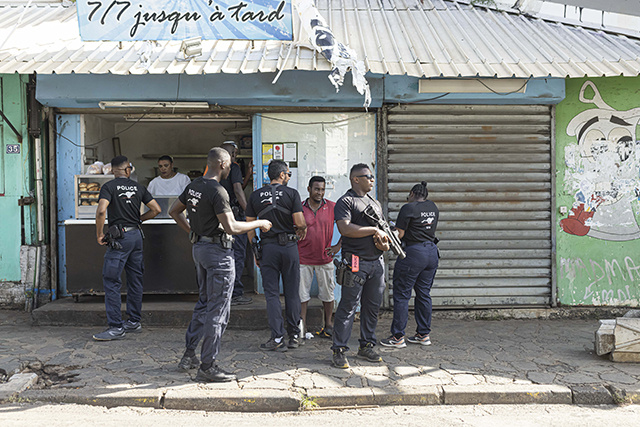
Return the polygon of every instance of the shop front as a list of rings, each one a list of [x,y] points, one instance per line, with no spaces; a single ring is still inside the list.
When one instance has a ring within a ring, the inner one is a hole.
[[[103,249],[95,243],[95,213],[99,189],[112,175],[97,173],[96,162],[107,164],[114,155],[125,154],[135,167],[134,177],[145,186],[158,174],[158,158],[167,155],[172,157],[175,170],[192,178],[203,174],[209,149],[230,140],[238,145],[237,161],[246,175],[246,194],[267,183],[266,168],[271,159],[283,159],[289,164],[293,174],[290,184],[306,197],[309,177],[321,174],[327,181],[327,198],[335,200],[349,188],[348,172],[352,164],[361,162],[376,166],[376,113],[365,111],[348,98],[327,101],[315,100],[316,107],[298,107],[296,99],[277,101],[291,106],[255,106],[249,98],[239,100],[242,106],[214,107],[225,98],[223,93],[217,92],[218,97],[202,101],[203,91],[198,92],[199,98],[185,90],[191,83],[188,76],[170,76],[164,80],[177,84],[179,78],[183,87],[182,97],[177,101],[148,101],[145,92],[154,86],[153,78],[138,77],[72,76],[47,76],[40,79],[39,101],[56,109],[57,176],[60,286],[62,295],[100,294],[102,290],[101,276]],[[190,243],[185,234],[166,213],[177,196],[156,196],[163,210],[161,215],[142,224],[145,240],[145,292],[167,294],[197,293]],[[130,87],[129,79],[138,79],[137,91],[66,91],[62,98],[56,87]],[[261,291],[261,282],[248,261],[243,280],[247,290]],[[249,77],[227,80],[235,89],[227,88],[228,93],[238,93]],[[111,84],[110,79],[121,80],[121,84]]]

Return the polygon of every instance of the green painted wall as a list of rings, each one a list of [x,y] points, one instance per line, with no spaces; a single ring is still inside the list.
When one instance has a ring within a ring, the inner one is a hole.
[[[640,305],[640,158],[639,124],[640,119],[640,78],[566,79],[566,98],[556,107],[556,154],[557,264],[558,302],[565,305],[613,305],[636,306]],[[560,213],[563,207],[567,207],[568,213]]]
[[[26,96],[26,85],[29,76],[11,75],[0,75],[0,88],[1,94],[0,107],[11,123],[21,132],[23,139],[20,149],[20,154],[7,153],[7,146],[18,142],[15,134],[4,121],[0,118],[0,137],[1,143],[0,165],[0,293],[3,281],[16,282],[21,280],[20,259],[21,233],[21,217],[18,202],[19,197],[28,196],[32,188],[30,172],[30,143],[27,135]],[[35,204],[24,208],[26,244],[30,244],[35,229]]]

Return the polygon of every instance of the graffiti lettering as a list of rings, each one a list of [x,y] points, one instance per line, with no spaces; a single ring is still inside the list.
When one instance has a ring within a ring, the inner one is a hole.
[[[625,265],[627,269],[630,279],[633,280],[634,278],[633,272],[637,273],[639,280],[640,278],[640,274],[638,271],[640,267],[636,267],[634,262],[629,256],[625,257]]]

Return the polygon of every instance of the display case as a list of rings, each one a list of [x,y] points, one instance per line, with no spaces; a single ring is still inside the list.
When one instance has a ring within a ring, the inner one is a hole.
[[[115,178],[113,175],[93,174],[87,174],[85,175],[75,175],[74,183],[75,187],[75,215],[76,219],[90,219],[95,218],[98,202],[100,190],[103,184]]]

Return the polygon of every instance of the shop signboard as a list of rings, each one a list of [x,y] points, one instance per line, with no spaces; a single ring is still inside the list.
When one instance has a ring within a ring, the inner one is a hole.
[[[184,40],[200,36],[204,40],[292,40],[292,9],[291,0],[256,0],[252,1],[230,0],[77,0],[77,6],[80,34],[83,41],[126,41],[149,40]]]

